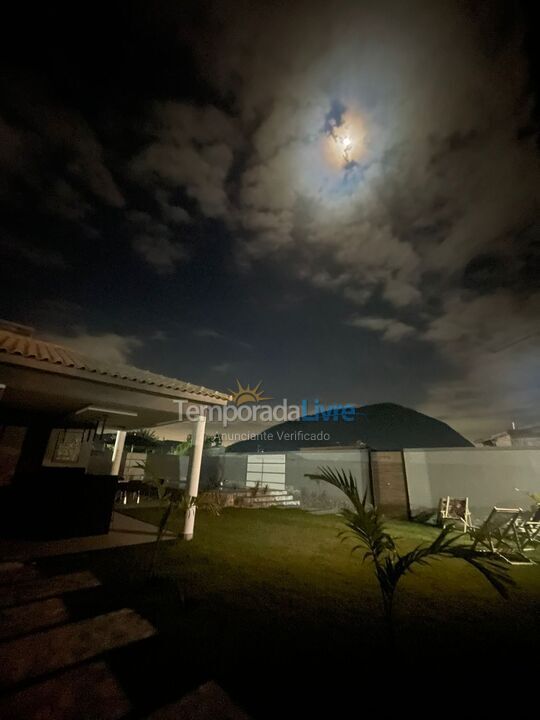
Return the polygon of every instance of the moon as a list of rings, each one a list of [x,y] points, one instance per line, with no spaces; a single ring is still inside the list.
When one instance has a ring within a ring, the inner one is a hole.
[[[365,132],[361,118],[357,113],[347,111],[340,125],[334,125],[331,130],[326,136],[324,142],[324,152],[327,163],[333,168],[337,170],[346,170],[350,168],[352,163],[358,163],[361,158],[365,139]]]

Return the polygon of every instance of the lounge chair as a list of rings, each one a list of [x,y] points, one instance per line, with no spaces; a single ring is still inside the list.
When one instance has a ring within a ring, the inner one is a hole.
[[[472,528],[471,534],[473,538],[473,549],[490,553],[498,556],[513,565],[530,565],[534,563],[524,554],[523,541],[523,533],[519,528],[523,513],[522,508],[502,508],[494,507],[481,526]]]
[[[530,552],[535,550],[538,545],[540,545],[540,520],[538,511],[535,511],[528,514],[524,512],[516,523],[516,531],[519,536],[521,548],[523,552]]]
[[[444,526],[453,523],[461,523],[463,528],[463,533],[472,527],[472,523],[471,514],[469,510],[469,502],[468,498],[454,498],[447,496],[440,499],[439,506],[439,522]]]

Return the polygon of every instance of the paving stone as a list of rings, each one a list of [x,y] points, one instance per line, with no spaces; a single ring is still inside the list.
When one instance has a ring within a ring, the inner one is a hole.
[[[104,615],[44,631],[0,644],[0,683],[7,687],[16,683],[67,667],[94,657],[102,653],[149,637],[155,633],[153,626],[131,609],[123,609]]]
[[[148,720],[249,720],[249,716],[236,706],[224,690],[214,682],[208,682],[187,695],[178,702],[167,706],[152,713]]]
[[[0,562],[0,578],[6,573],[8,573],[19,570],[25,567],[24,563],[20,562],[12,561],[5,562]]]
[[[0,589],[0,608],[23,604],[40,599],[60,595],[64,593],[100,586],[100,581],[90,572],[85,571],[64,575],[60,575],[49,578],[40,578],[26,582],[5,586]]]
[[[31,566],[23,566],[19,569],[15,569],[10,571],[0,572],[0,593],[4,593],[4,588],[11,585],[34,581],[39,578],[43,577],[35,567]]]
[[[65,671],[54,677],[12,694],[0,701],[0,716],[5,720],[117,720],[130,712],[130,704],[117,680],[104,662],[96,662]]]
[[[5,640],[23,634],[27,634],[46,627],[68,621],[69,617],[67,609],[61,598],[51,598],[23,605],[0,610],[0,640]]]

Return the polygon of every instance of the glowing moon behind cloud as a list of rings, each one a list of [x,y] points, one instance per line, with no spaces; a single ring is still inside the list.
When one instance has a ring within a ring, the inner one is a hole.
[[[339,125],[333,122],[323,141],[323,149],[326,162],[335,170],[347,170],[359,163],[362,157],[364,147],[365,131],[363,124],[359,115],[347,109],[343,115]]]

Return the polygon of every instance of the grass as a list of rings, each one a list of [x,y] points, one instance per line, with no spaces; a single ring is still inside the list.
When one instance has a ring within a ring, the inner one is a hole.
[[[508,602],[498,597],[484,580],[462,561],[442,560],[405,578],[396,595],[396,646],[389,661],[379,595],[368,565],[335,537],[343,526],[337,515],[314,516],[299,510],[226,510],[217,518],[199,511],[193,542],[163,542],[157,565],[158,576],[149,581],[147,571],[151,553],[150,547],[127,548],[47,561],[51,571],[85,567],[94,571],[106,584],[107,596],[92,591],[76,601],[75,613],[94,612],[100,602],[137,608],[160,629],[159,639],[147,644],[143,658],[127,650],[112,658],[131,693],[150,708],[163,701],[208,678],[216,679],[255,717],[275,717],[288,690],[292,687],[305,712],[314,714],[324,701],[335,707],[336,700],[355,699],[360,675],[365,678],[382,664],[392,679],[412,668],[427,671],[443,657],[474,673],[476,663],[517,656],[539,645],[540,566],[512,569],[517,586]],[[405,550],[434,536],[434,529],[411,523],[390,523],[390,528],[401,537],[400,546]],[[158,511],[150,509],[130,512],[137,517],[157,524]],[[180,522],[170,523],[178,531]]]

